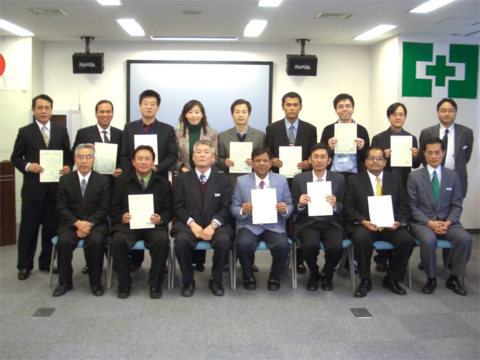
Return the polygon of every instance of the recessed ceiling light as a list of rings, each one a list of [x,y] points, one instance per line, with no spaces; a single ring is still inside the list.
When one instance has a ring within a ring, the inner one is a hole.
[[[151,36],[151,39],[157,41],[237,41],[239,37],[169,37]]]
[[[122,5],[121,1],[119,0],[97,0],[98,3],[103,6],[115,6]]]
[[[3,19],[0,19],[0,28],[1,28],[16,35],[21,36],[30,37],[35,35],[31,32],[14,24]]]
[[[132,36],[143,36],[146,34],[145,33],[141,26],[137,23],[135,19],[117,19],[117,21],[128,34]]]
[[[427,13],[435,10],[445,5],[454,1],[456,0],[431,0],[411,10],[410,13]]]
[[[260,0],[258,6],[261,7],[277,7],[281,4],[283,0]]]
[[[185,10],[181,11],[182,14],[187,15],[197,15],[201,14],[201,11],[195,10]]]
[[[361,40],[366,41],[364,40],[369,40],[387,32],[397,27],[397,25],[386,25],[382,24],[355,37],[354,40]]]
[[[268,22],[267,20],[250,20],[249,24],[245,27],[244,34],[245,37],[257,37],[262,33],[266,26]]]

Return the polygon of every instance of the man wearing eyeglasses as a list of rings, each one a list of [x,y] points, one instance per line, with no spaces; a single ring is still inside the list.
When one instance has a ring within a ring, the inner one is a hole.
[[[386,275],[382,281],[382,285],[397,295],[406,295],[405,290],[398,284],[405,279],[406,267],[415,245],[414,240],[406,228],[409,215],[409,201],[400,176],[383,170],[386,165],[385,152],[379,147],[372,146],[368,151],[366,161],[367,171],[348,177],[343,205],[346,230],[350,233],[358,266],[361,282],[354,294],[355,298],[364,298],[372,288],[370,277],[371,258],[373,253],[374,247],[373,243],[377,241],[385,241],[391,243],[394,247],[392,258],[387,268]],[[368,200],[368,196],[383,196],[390,195],[392,203],[394,222],[390,227],[381,228],[371,221]]]

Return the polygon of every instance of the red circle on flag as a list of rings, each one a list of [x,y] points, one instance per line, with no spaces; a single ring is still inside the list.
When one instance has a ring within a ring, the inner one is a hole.
[[[4,58],[0,53],[0,76],[2,76],[4,72],[6,67],[6,63]]]

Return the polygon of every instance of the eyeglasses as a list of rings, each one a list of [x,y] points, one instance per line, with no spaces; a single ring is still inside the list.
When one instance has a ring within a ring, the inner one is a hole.
[[[450,113],[448,114],[453,114],[455,113],[455,109],[440,109],[439,113],[440,112],[441,114]]]
[[[91,160],[93,157],[93,155],[77,155],[77,158],[81,160],[88,159],[86,160]]]
[[[377,160],[378,161],[382,161],[385,159],[381,156],[379,156],[375,157],[371,156],[367,158],[368,160],[373,161]]]

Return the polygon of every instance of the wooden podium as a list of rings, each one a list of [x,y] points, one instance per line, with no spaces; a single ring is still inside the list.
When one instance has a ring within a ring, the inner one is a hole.
[[[0,246],[12,245],[16,244],[16,240],[17,236],[16,231],[16,212],[15,189],[15,169],[13,165],[10,161],[7,160],[0,163],[0,204],[1,202],[0,215],[1,220],[0,227]]]

